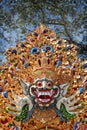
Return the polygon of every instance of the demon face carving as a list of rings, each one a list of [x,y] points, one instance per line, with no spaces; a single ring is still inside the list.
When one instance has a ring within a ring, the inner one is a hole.
[[[44,78],[40,79],[35,80],[34,84],[30,86],[29,91],[30,89],[30,95],[33,97],[35,97],[35,102],[39,105],[44,106],[48,106],[54,102],[55,98],[59,96],[59,88],[55,85],[54,84],[52,80]]]
[[[66,74],[70,76],[71,72],[70,68],[72,64],[74,67],[74,60],[67,60],[68,59],[74,57],[70,51],[72,51],[70,45],[66,44],[64,44],[65,43],[64,39],[63,41],[59,42],[58,41],[56,38],[56,34],[55,36],[52,30],[52,32],[47,30],[48,31],[44,30],[48,33],[49,31],[50,37],[47,37],[48,34],[47,35],[43,33],[44,27],[45,26],[41,26],[38,30],[37,28],[38,35],[39,33],[37,40],[36,37],[33,41],[33,45],[30,41],[33,34],[29,36],[30,38],[27,39],[28,45],[28,51],[29,52],[25,53],[29,55],[25,57],[22,57],[22,62],[25,63],[24,65],[28,72],[27,76],[26,76],[23,78],[27,81],[26,82],[22,80],[20,82],[24,95],[24,97],[20,97],[18,96],[11,90],[12,91],[12,95],[14,99],[14,100],[10,97],[8,97],[11,102],[15,104],[15,106],[13,106],[9,105],[10,111],[12,108],[12,111],[11,112],[9,111],[9,113],[13,113],[17,115],[17,120],[25,121],[29,119],[32,115],[34,111],[36,108],[40,108],[41,110],[49,108],[50,110],[50,108],[54,109],[58,116],[64,121],[66,121],[70,119],[74,119],[76,114],[83,111],[76,111],[81,105],[81,103],[79,103],[80,99],[78,95],[83,93],[85,91],[86,87],[84,87],[84,86],[77,90],[77,92],[69,97],[66,97],[66,95],[69,85],[69,83],[58,85],[59,84],[57,82],[59,77],[61,80],[61,74],[62,72],[62,77],[65,73]],[[32,77],[32,82],[28,82],[27,80],[28,76]],[[65,48],[63,48],[60,46],[61,42],[63,42],[63,46]],[[73,72],[73,76],[75,72],[75,70],[74,69]],[[68,64],[65,64],[66,60],[67,61]],[[63,51],[65,56],[62,55]],[[67,51],[66,53],[64,52],[69,50],[69,53]],[[75,62],[77,62],[77,59],[75,59]],[[28,58],[26,62],[26,57]],[[16,111],[16,112],[14,111],[15,109]],[[29,68],[28,66],[29,63]],[[67,70],[68,67],[68,72]],[[64,72],[66,71],[67,73]]]
[[[26,109],[26,104],[27,106],[27,110],[25,118],[22,119],[22,121],[25,121],[29,119],[32,115],[35,108],[35,105],[40,107],[44,109],[45,108],[50,108],[51,105],[53,105],[53,107],[56,112],[60,117],[63,121],[67,121],[68,119],[72,119],[76,117],[74,116],[78,113],[83,112],[81,111],[77,111],[71,112],[74,110],[75,110],[81,106],[81,104],[78,104],[79,99],[80,100],[79,96],[76,100],[75,97],[78,95],[84,92],[84,87],[80,88],[76,93],[67,98],[66,97],[67,90],[69,86],[69,84],[68,83],[60,85],[60,86],[55,85],[55,84],[52,79],[43,78],[41,79],[37,78],[31,85],[31,83],[27,83],[21,80],[20,82],[23,89],[23,93],[26,95],[22,98],[14,94],[13,90],[12,93],[14,100],[10,99],[12,98],[10,96],[9,98],[12,103],[15,103],[15,107],[11,106],[9,106],[11,110],[11,108],[18,111],[17,113],[15,112],[18,116],[20,116],[23,109]],[[79,105],[74,105],[77,104]]]

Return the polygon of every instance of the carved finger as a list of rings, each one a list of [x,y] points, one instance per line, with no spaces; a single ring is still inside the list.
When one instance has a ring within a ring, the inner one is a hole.
[[[8,95],[8,99],[9,99],[11,103],[16,104],[16,101],[14,100],[9,96]]]
[[[73,112],[67,111],[71,114],[77,114],[82,113],[82,110],[77,112]]]
[[[67,98],[70,100],[71,100],[76,97],[76,96],[80,94],[79,91],[79,89],[76,93],[69,97]]]
[[[20,112],[11,106],[9,106],[5,108],[5,111],[10,114],[17,114],[15,115],[20,114]]]
[[[11,104],[7,104],[7,106],[9,109],[10,110],[20,112],[21,111],[19,107],[19,109],[15,106],[9,105]]]
[[[72,107],[69,107],[68,110],[74,110],[80,107],[82,105],[80,104]]]
[[[69,106],[71,106],[78,102],[80,99],[81,98],[77,98],[77,99],[71,102],[70,102]]]
[[[17,101],[21,99],[21,98],[12,91],[12,88],[11,90],[13,98]]]
[[[16,115],[20,114],[20,113],[12,111],[8,111],[9,114]]]
[[[10,97],[8,97],[11,103],[15,104],[17,108],[20,108],[20,104],[21,100],[17,102],[18,101],[16,101]]]

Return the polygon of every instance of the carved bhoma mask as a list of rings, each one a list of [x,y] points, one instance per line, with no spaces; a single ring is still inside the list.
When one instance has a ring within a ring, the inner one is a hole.
[[[14,102],[15,102],[16,108],[19,112],[18,115],[20,116],[22,109],[24,109],[26,106],[27,104],[27,112],[25,113],[25,117],[21,120],[24,121],[25,121],[29,119],[32,115],[34,111],[34,109],[38,108],[43,110],[48,108],[49,109],[52,107],[58,115],[64,121],[66,121],[70,119],[74,119],[77,113],[83,112],[81,111],[75,111],[77,108],[81,106],[81,104],[76,105],[80,99],[79,97],[75,100],[74,100],[76,96],[84,92],[85,88],[83,87],[77,90],[77,92],[69,97],[66,97],[66,95],[69,85],[69,83],[59,84],[57,83],[59,68],[62,63],[62,58],[61,53],[57,63],[57,57],[55,47],[57,46],[58,42],[56,39],[56,35],[52,32],[50,33],[54,34],[49,36],[51,37],[48,44],[47,35],[41,30],[44,30],[44,26],[41,25],[37,32],[39,32],[39,35],[37,41],[32,44],[30,44],[29,49],[29,55],[30,73],[30,77],[33,79],[32,82],[26,81],[21,80],[20,83],[23,89],[23,92],[25,96],[22,98],[16,95],[15,95],[13,91],[12,92],[14,99],[14,101],[9,97],[10,100]],[[41,42],[43,38],[45,42],[41,43]],[[47,33],[49,32],[47,29]],[[27,39],[28,41],[30,40],[28,39]]]

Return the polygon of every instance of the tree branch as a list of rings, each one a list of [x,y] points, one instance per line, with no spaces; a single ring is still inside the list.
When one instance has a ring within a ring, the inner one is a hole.
[[[52,19],[46,19],[48,20],[44,20],[45,25],[46,24],[49,24],[60,25],[64,26],[64,23],[60,21],[56,20],[55,21]]]
[[[87,54],[87,45],[82,43],[79,43],[75,41],[69,41],[69,42],[74,44],[79,48],[77,49],[79,53]]]

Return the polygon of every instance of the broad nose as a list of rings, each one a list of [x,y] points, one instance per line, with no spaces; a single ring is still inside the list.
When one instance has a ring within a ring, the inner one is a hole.
[[[46,89],[46,81],[42,81],[42,88],[45,89]]]

